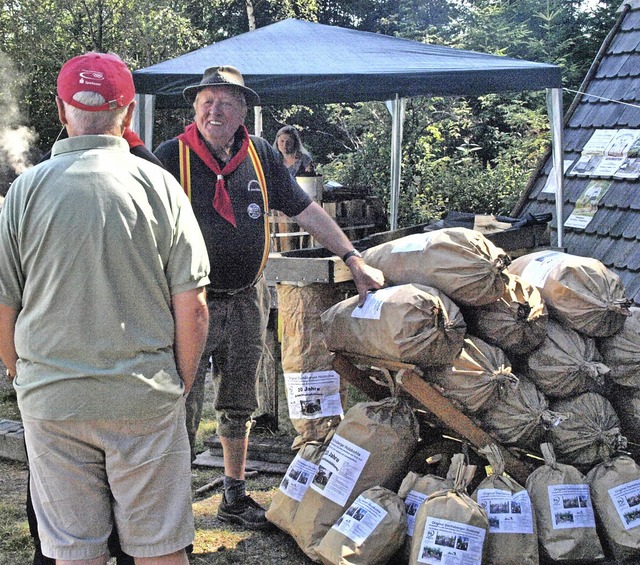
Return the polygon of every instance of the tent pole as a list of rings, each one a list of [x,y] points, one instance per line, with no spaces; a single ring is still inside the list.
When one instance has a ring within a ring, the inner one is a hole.
[[[262,108],[261,106],[254,106],[254,134],[258,137],[262,137],[263,131]]]
[[[546,89],[547,97],[547,108],[552,131],[552,174],[554,174],[556,190],[555,195],[556,211],[557,233],[557,245],[560,249],[564,247],[564,227],[563,206],[564,202],[563,191],[564,165],[563,146],[563,115],[562,92],[561,88]]]
[[[386,102],[387,108],[390,112],[392,117],[391,161],[390,198],[390,230],[396,230],[398,226],[398,210],[401,173],[402,144],[404,116],[406,101],[397,94],[395,99]]]
[[[135,97],[136,104],[132,122],[132,128],[140,137],[144,143],[147,149],[152,150],[153,136],[153,127],[155,103],[155,95],[141,94],[136,94]]]

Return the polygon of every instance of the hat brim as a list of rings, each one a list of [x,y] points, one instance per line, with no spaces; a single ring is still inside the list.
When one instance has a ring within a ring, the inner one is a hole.
[[[229,87],[240,90],[243,94],[248,107],[260,106],[260,100],[258,94],[250,88],[243,86],[234,84],[222,83],[213,83],[211,84],[201,84],[191,85],[183,89],[183,96],[188,103],[192,104],[195,100],[196,96],[199,91],[206,88]]]

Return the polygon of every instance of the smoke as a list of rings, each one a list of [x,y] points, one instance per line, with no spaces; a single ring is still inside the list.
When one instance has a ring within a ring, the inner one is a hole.
[[[33,146],[37,139],[37,135],[33,129],[25,125],[18,103],[20,88],[22,79],[8,56],[0,51],[0,194],[6,194],[11,182],[20,174],[32,165],[30,158]]]

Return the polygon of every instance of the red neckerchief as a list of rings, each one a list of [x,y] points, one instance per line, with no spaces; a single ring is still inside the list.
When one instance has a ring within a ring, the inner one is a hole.
[[[192,123],[186,127],[184,132],[178,136],[189,148],[193,150],[204,163],[215,173],[217,177],[213,202],[213,207],[223,218],[231,223],[235,227],[237,227],[231,201],[225,185],[224,177],[232,172],[244,161],[248,154],[249,138],[249,133],[244,125],[239,126],[243,137],[240,149],[222,169],[199,133],[195,123]]]
[[[125,128],[123,134],[123,138],[128,142],[130,149],[140,146],[144,145],[144,142],[140,138],[134,131],[129,128]]]

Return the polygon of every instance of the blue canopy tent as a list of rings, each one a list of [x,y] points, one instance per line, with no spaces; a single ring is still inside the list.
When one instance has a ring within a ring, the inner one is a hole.
[[[176,58],[133,72],[139,110],[135,127],[149,146],[151,140],[154,108],[187,106],[181,95],[183,88],[200,80],[205,69],[217,65],[234,65],[241,71],[247,85],[258,93],[263,105],[315,104],[380,100],[386,101],[392,116],[391,206],[390,215],[392,229],[396,229],[400,174],[402,127],[405,99],[418,96],[477,95],[503,92],[547,89],[553,134],[554,162],[561,164],[562,130],[561,73],[558,66],[514,59],[416,42],[395,37],[291,19],[286,20],[227,39]],[[556,176],[558,195],[562,194],[562,167],[558,165]]]

